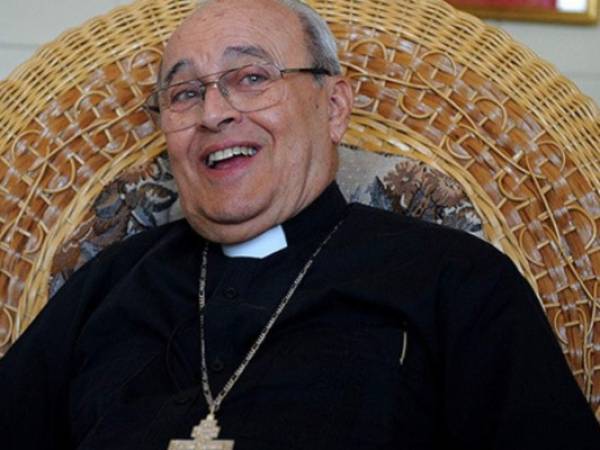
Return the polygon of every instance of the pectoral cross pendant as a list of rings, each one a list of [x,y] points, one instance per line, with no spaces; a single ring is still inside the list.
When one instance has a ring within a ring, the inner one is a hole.
[[[212,413],[209,413],[206,418],[201,421],[199,425],[195,426],[192,431],[192,440],[171,440],[169,445],[168,450],[233,450],[234,442],[233,440],[219,440],[217,439],[220,429],[216,419]]]

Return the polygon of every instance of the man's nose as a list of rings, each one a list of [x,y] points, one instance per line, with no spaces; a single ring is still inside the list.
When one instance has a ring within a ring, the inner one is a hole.
[[[225,125],[231,122],[238,120],[241,116],[240,112],[233,108],[228,100],[216,82],[206,86],[206,89],[199,120],[201,126],[207,129],[217,131]]]

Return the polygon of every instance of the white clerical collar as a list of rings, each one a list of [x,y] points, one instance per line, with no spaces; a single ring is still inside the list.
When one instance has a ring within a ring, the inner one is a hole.
[[[262,259],[280,250],[287,248],[287,240],[282,226],[278,225],[247,241],[241,243],[229,245],[222,244],[222,250],[225,255],[229,257],[249,257]]]

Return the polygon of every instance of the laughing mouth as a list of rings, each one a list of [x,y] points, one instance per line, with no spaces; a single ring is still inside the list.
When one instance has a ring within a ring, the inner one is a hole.
[[[238,146],[234,146],[217,151],[209,154],[205,161],[207,166],[210,168],[215,168],[218,164],[231,159],[238,157],[250,157],[255,156],[258,150],[254,147]]]

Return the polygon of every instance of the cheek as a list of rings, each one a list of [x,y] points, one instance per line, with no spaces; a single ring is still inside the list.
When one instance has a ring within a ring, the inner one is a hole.
[[[299,107],[287,110],[279,119],[277,123],[277,131],[275,134],[276,139],[286,146],[285,151],[291,152],[290,158],[296,160],[301,160],[305,159],[314,147],[323,143],[323,132],[326,127],[326,118],[315,99],[310,99],[305,102],[294,101],[300,103]]]
[[[182,132],[172,134],[166,137],[167,151],[172,170],[178,175],[182,175],[188,165],[187,158],[189,143],[189,137]]]
[[[181,138],[176,134],[170,134],[165,136],[166,143],[168,155],[170,160],[173,161],[179,159],[181,152],[182,154],[183,143]]]

